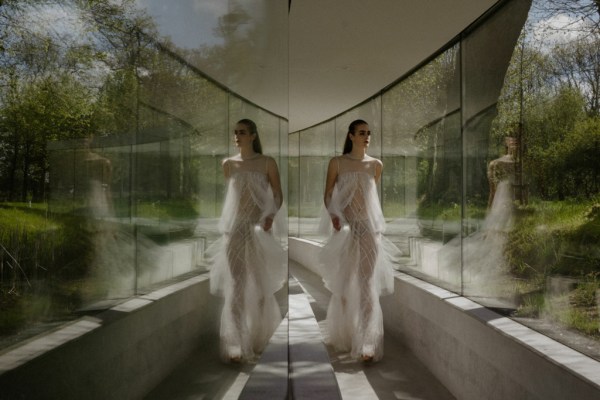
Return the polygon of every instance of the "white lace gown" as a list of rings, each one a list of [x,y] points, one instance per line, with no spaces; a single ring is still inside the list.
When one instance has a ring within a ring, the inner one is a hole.
[[[384,246],[383,233],[385,229],[385,223],[379,201],[375,182],[376,160],[371,158],[366,161],[355,160],[342,156],[337,158],[338,175],[327,211],[331,215],[337,215],[343,223],[342,230],[332,233],[322,250],[320,256],[320,265],[325,285],[332,293],[327,314],[328,342],[340,351],[350,351],[352,358],[359,358],[363,354],[372,356],[378,361],[383,355],[383,318],[378,296],[393,293],[392,253],[393,247]],[[330,215],[323,217],[321,228],[331,225]]]
[[[274,293],[282,287],[287,276],[287,256],[285,251],[270,231],[265,233],[261,225],[267,216],[277,213],[278,209],[267,177],[266,164],[267,157],[261,156],[255,159],[242,161],[230,159],[226,161],[230,173],[225,201],[219,227],[223,235],[217,244],[216,254],[213,260],[210,273],[211,293],[224,297],[224,306],[222,311],[220,331],[221,345],[221,354],[224,360],[239,356],[245,360],[252,360],[263,350],[282,318]]]

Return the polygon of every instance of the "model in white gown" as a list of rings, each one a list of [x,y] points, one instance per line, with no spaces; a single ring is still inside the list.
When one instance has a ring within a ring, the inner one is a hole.
[[[274,237],[271,231],[273,219],[281,204],[281,192],[276,164],[273,159],[256,152],[242,152],[238,155],[225,160],[223,164],[225,175],[228,180],[227,192],[219,227],[223,235],[220,248],[215,257],[211,269],[211,293],[225,297],[221,320],[220,332],[222,357],[226,360],[236,362],[253,360],[264,348],[282,318],[274,293],[282,287],[287,274],[286,268],[287,260],[285,251]],[[241,139],[242,150],[246,149],[244,140],[248,137]],[[240,144],[237,140],[238,136],[236,128],[236,144]]]
[[[369,141],[368,125],[364,123],[357,126],[354,133],[348,135],[353,142],[352,152],[333,158],[329,165],[325,196],[325,203],[334,231],[321,251],[320,260],[325,285],[332,293],[327,313],[328,341],[339,351],[350,351],[352,358],[359,358],[365,361],[379,360],[383,355],[383,318],[378,296],[393,293],[393,277],[390,257],[383,244],[383,233],[385,224],[377,193],[376,183],[381,175],[382,165],[380,161],[365,154]]]

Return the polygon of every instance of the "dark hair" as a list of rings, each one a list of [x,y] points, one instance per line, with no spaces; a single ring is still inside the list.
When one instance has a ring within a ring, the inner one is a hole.
[[[344,144],[343,150],[343,154],[351,153],[352,149],[352,142],[348,136],[351,132],[353,135],[355,131],[357,126],[360,125],[364,124],[368,125],[369,124],[365,121],[361,119],[357,119],[350,123]]]
[[[252,143],[253,143],[253,148],[254,152],[262,154],[262,148],[258,132],[256,123],[253,121],[249,119],[242,119],[237,122],[237,124],[242,124],[246,125],[250,132],[250,134],[255,134],[256,136]]]

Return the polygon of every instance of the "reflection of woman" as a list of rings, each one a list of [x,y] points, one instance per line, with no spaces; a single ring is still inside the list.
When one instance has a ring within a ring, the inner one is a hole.
[[[512,186],[515,176],[515,155],[517,148],[517,143],[515,138],[511,137],[505,137],[506,153],[505,155],[491,161],[488,166],[487,175],[490,188],[488,203],[488,208],[492,207],[494,201],[499,187],[506,186],[501,189],[510,193],[512,190]],[[512,198],[512,193],[508,195]]]
[[[391,267],[382,244],[382,235],[385,225],[377,193],[376,184],[380,179],[382,171],[382,162],[366,154],[371,134],[368,124],[361,119],[350,123],[342,156],[331,158],[328,167],[324,200],[335,231],[322,250],[321,261],[325,283],[332,294],[327,314],[329,341],[339,350],[351,352],[352,357],[368,361],[381,359],[383,353],[383,326],[382,313],[378,297],[393,292],[393,280]]]
[[[256,125],[252,120],[244,119],[237,123],[234,133],[235,143],[240,153],[223,161],[224,176],[228,181],[228,188],[219,228],[223,234],[221,251],[216,256],[211,272],[211,292],[225,297],[220,330],[222,356],[233,363],[251,359],[264,348],[282,318],[274,294],[281,287],[286,276],[285,265],[285,253],[270,231],[276,214],[282,203],[282,193],[277,165],[273,158],[263,155]]]
[[[91,143],[93,139],[93,135],[89,135],[85,140],[83,149],[84,153],[82,159],[83,172],[85,175],[87,186],[86,202],[89,214],[89,217],[96,218],[110,217],[114,216],[111,192],[112,166],[110,160],[96,153],[91,150]]]

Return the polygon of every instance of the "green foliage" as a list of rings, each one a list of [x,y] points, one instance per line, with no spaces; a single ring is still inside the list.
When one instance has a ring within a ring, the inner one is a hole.
[[[546,296],[543,292],[539,291],[534,291],[534,292],[526,294],[522,299],[520,304],[518,308],[515,313],[515,317],[539,318],[545,306],[546,300]]]
[[[90,245],[85,233],[83,221],[78,217],[66,215],[47,216],[46,213],[24,205],[19,208],[0,208],[0,242],[3,247],[0,251],[0,259],[12,268],[3,271],[11,274],[11,282],[18,282],[24,284],[33,279],[42,279],[48,277],[80,277],[86,273],[87,258]]]
[[[137,208],[137,217],[148,218],[169,220],[178,219],[193,219],[198,217],[198,213],[191,202],[183,200],[167,200],[163,201],[145,202],[143,201],[138,203]]]
[[[0,335],[14,334],[28,324],[55,319],[65,319],[72,318],[72,311],[80,306],[82,294],[76,283],[87,275],[92,252],[89,234],[83,219],[75,216],[49,214],[45,206],[40,204],[4,203],[0,209],[0,262],[3,266],[0,279]]]
[[[533,277],[539,274],[545,276],[551,273],[558,273],[570,276],[580,276],[600,270],[600,254],[597,248],[600,241],[600,225],[596,220],[590,221],[585,217],[590,214],[590,209],[594,203],[573,200],[560,202],[536,201],[530,204],[527,211],[519,213],[515,227],[509,235],[509,240],[506,247],[505,254],[514,274],[521,277]]]

